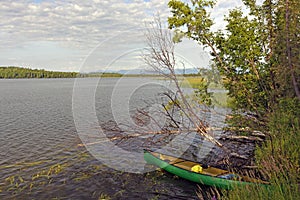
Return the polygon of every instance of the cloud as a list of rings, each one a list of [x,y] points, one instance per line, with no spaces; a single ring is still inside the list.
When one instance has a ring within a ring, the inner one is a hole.
[[[40,66],[49,69],[57,68],[78,70],[82,61],[89,52],[98,45],[110,38],[113,40],[104,45],[102,51],[102,62],[106,62],[119,56],[130,49],[136,49],[143,48],[142,33],[145,23],[151,21],[156,13],[160,13],[162,19],[166,19],[170,14],[167,6],[168,0],[91,0],[87,1],[77,0],[9,0],[0,2],[0,15],[1,19],[0,26],[0,65],[21,65]],[[218,21],[224,13],[224,10],[229,8],[231,3],[237,5],[235,0],[220,0],[212,15]],[[133,33],[134,30],[140,33]]]
[[[36,1],[22,0],[20,1],[1,1],[0,6],[0,15],[3,22],[1,22],[1,40],[6,42],[5,47],[13,46],[23,42],[34,41],[54,41],[64,43],[67,45],[75,45],[80,48],[84,48],[92,46],[115,32],[121,31],[131,27],[142,26],[144,21],[151,17],[149,10],[153,12],[160,11],[166,12],[166,1],[161,1],[157,0],[146,2],[139,0],[130,1],[130,4],[120,0],[100,1],[82,1],[78,0],[62,1]]]
[[[155,0],[150,1],[136,0],[127,1],[119,0],[95,0],[91,1],[71,0],[66,1],[54,0],[11,0],[9,1],[0,1],[0,15],[1,19],[0,26],[1,30],[0,35],[0,47],[1,55],[0,66],[8,62],[5,58],[4,53],[8,54],[12,54],[16,53],[15,57],[21,58],[28,54],[21,46],[41,42],[51,42],[62,48],[69,48],[71,52],[75,49],[86,52],[85,54],[97,45],[106,39],[121,32],[132,28],[143,27],[146,21],[152,19],[153,13],[160,12],[165,17],[167,13],[167,1]],[[36,45],[33,45],[26,50],[37,51]],[[46,48],[46,46],[41,45],[41,47]]]

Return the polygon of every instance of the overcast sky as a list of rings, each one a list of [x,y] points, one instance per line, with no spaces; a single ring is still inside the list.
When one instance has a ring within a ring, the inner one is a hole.
[[[146,24],[150,22],[156,13],[160,13],[162,19],[166,19],[170,14],[167,6],[168,0],[5,0],[0,0],[0,66],[19,66],[35,68],[41,68],[49,70],[70,71],[92,71],[109,69],[114,70],[135,68],[142,67],[143,63],[139,58],[142,49],[145,47],[143,34]],[[184,40],[184,42],[177,47],[177,54],[191,64],[191,66],[202,67],[208,65],[209,60],[208,55],[204,53],[200,46],[189,40]],[[241,5],[241,0],[219,0],[211,15],[215,19],[216,23],[215,28],[219,28],[224,26],[223,17],[228,11],[228,9]]]

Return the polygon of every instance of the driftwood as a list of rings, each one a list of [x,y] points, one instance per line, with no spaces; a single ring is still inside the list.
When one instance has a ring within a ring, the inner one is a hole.
[[[251,129],[250,127],[226,127],[225,130],[228,131],[238,131],[247,132],[251,132],[249,133],[253,136],[263,137],[266,137],[266,134],[265,134],[260,131]]]
[[[259,131],[253,131],[251,134],[252,136],[263,137],[263,138],[266,137],[266,134],[263,133]]]
[[[249,127],[226,127],[225,130],[230,131],[239,131],[248,132],[252,132],[253,130]]]
[[[229,154],[231,155],[229,156],[234,157],[247,160],[248,159],[250,158],[247,157],[234,152],[233,152]]]
[[[257,166],[242,166],[243,169],[257,169],[259,167]]]
[[[163,130],[161,131],[150,131],[142,133],[136,133],[125,135],[117,136],[109,138],[109,137],[101,139],[101,140],[89,143],[83,144],[78,144],[79,147],[92,145],[99,144],[106,142],[108,142],[116,140],[122,140],[126,139],[139,137],[147,135],[153,135],[166,134],[170,135],[173,134],[177,134],[181,132],[178,130]]]
[[[257,141],[262,142],[263,140],[263,139],[259,137],[249,136],[240,136],[232,135],[229,135],[221,137],[222,140],[228,140],[226,139],[233,140],[246,142],[250,142]]]

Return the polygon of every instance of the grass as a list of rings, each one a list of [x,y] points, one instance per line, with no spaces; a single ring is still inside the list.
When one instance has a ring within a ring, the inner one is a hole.
[[[299,164],[300,152],[299,148],[300,144],[300,103],[298,99],[283,99],[278,105],[274,112],[268,116],[268,126],[266,131],[267,135],[266,141],[261,145],[256,147],[255,157],[259,172],[264,179],[269,180],[270,184],[268,187],[264,187],[257,185],[250,185],[246,187],[241,187],[231,190],[219,190],[215,188],[210,188],[206,190],[199,189],[198,194],[199,199],[212,199],[235,200],[251,199],[260,200],[270,199],[283,200],[291,200],[300,199],[300,166]],[[249,176],[254,177],[254,173],[249,173]]]
[[[182,85],[182,87],[191,87],[195,89],[197,89],[203,87],[203,85],[207,84],[207,80],[204,78],[200,76],[187,76],[186,78],[185,76],[181,83]],[[211,82],[208,85],[208,89],[224,89],[223,85],[221,83],[217,83]]]
[[[11,196],[29,194],[34,191],[40,190],[42,188],[50,187],[54,185],[57,186],[63,186],[67,184],[65,180],[71,181],[79,182],[92,177],[99,172],[103,165],[88,165],[84,168],[81,168],[79,172],[70,174],[67,173],[76,165],[84,165],[90,158],[89,154],[84,151],[70,157],[66,155],[60,158],[70,161],[63,163],[54,163],[50,160],[43,160],[31,162],[21,162],[9,165],[4,165],[0,166],[0,170],[3,169],[13,169],[16,171],[14,175],[3,177],[0,181],[0,195]],[[62,176],[64,180],[62,182]]]
[[[219,107],[229,107],[229,96],[228,98],[227,93],[213,93],[212,96],[212,104]]]
[[[184,87],[191,87],[195,89],[196,89],[203,86],[205,83],[206,85],[206,83],[205,79],[199,76],[194,76],[190,77],[190,76],[188,77],[183,77],[181,78],[180,76],[179,80],[181,81],[181,86]]]
[[[282,100],[279,104],[277,109],[269,117],[269,135],[267,141],[262,146],[258,147],[255,153],[257,164],[261,173],[270,180],[271,186],[267,189],[258,186],[241,188],[228,192],[228,195],[221,199],[231,199],[235,200],[246,199],[274,199],[278,200],[295,199],[300,199],[299,185],[300,175],[299,159],[300,157],[299,149],[300,143],[300,119],[299,115],[300,111],[300,104],[297,99],[293,100],[290,99],[286,100]]]
[[[99,196],[98,200],[111,200],[111,197],[108,195],[103,193]]]
[[[184,87],[191,87],[195,89],[201,90],[201,89],[205,88],[207,83],[205,79],[200,76],[187,76],[189,77],[184,77],[184,79],[180,79],[181,81],[181,86]],[[226,92],[220,91],[221,92],[216,91],[215,92],[211,92],[211,95],[212,105],[220,107],[231,107],[232,102],[231,104],[232,99],[229,97],[228,96]],[[210,89],[221,90],[225,90],[225,89],[221,83],[213,83],[215,82],[211,83],[207,86],[208,91]]]

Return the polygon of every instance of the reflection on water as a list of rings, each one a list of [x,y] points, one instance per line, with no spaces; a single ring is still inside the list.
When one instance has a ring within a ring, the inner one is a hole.
[[[96,159],[82,146],[75,127],[72,110],[72,96],[74,79],[60,79],[24,80],[0,80],[0,199],[49,199],[53,198],[70,199],[96,199],[109,196],[113,199],[149,199],[153,198],[164,199],[195,199],[197,186],[187,181],[156,171],[143,174],[133,174],[116,171],[104,165]],[[131,78],[123,79],[121,83],[117,78],[101,79],[95,93],[95,105],[98,124],[88,128],[92,129],[100,125],[101,128],[110,128],[116,125],[116,118],[119,127],[106,134],[118,135],[125,130],[120,130],[121,124],[134,123],[128,114],[123,112],[128,111],[130,116],[134,110],[149,105],[149,100],[157,98],[157,94],[165,88],[154,84],[143,85],[144,79],[138,78]],[[141,152],[146,140],[142,138],[138,140],[131,140],[119,143],[120,147],[127,150]],[[94,86],[96,79],[85,78],[80,86],[83,91]],[[139,85],[133,92],[126,89],[133,85]],[[84,91],[81,96],[84,100]],[[211,119],[216,122],[220,119]]]

